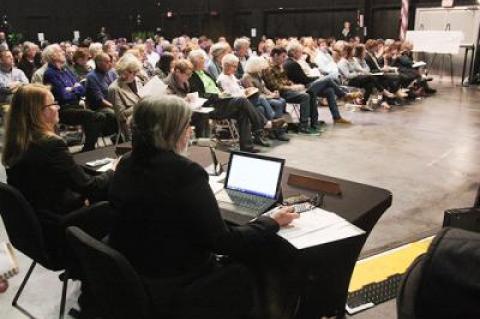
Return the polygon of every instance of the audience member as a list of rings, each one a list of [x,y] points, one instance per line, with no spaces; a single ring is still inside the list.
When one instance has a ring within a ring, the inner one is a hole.
[[[298,43],[294,43],[290,44],[287,50],[289,57],[284,63],[285,72],[288,78],[295,84],[304,86],[310,96],[310,116],[312,123],[310,124],[313,129],[319,129],[317,122],[318,118],[318,113],[316,99],[318,97],[326,97],[328,102],[329,107],[334,123],[339,124],[351,124],[351,122],[341,117],[337,104],[337,98],[350,97],[354,96],[345,92],[330,78],[309,77],[304,72],[299,62],[302,58],[303,54],[302,46]]]
[[[139,90],[143,87],[142,81],[136,75],[143,69],[140,61],[134,56],[127,53],[117,62],[116,71],[119,77],[108,87],[108,100],[113,106],[124,139],[128,141],[131,140],[131,132],[129,128],[129,125],[135,106],[141,98]]]
[[[164,52],[160,57],[159,61],[157,62],[155,72],[157,76],[161,79],[165,78],[170,74],[172,69],[175,61],[174,59],[174,55],[172,53],[168,52]]]
[[[264,80],[267,87],[270,91],[276,91],[280,92],[280,96],[290,103],[300,104],[300,114],[299,119],[300,123],[298,133],[305,135],[321,135],[317,127],[318,113],[315,105],[315,109],[312,113],[311,110],[310,95],[305,91],[305,87],[302,85],[295,84],[289,80],[285,71],[283,65],[287,57],[287,53],[286,49],[280,46],[276,46],[271,51],[271,57],[270,66],[264,72]],[[309,119],[312,125],[310,127]]]
[[[102,131],[103,135],[110,135],[117,132],[117,122],[112,103],[108,99],[108,87],[117,79],[117,75],[113,69],[112,71],[113,62],[113,58],[106,53],[100,53],[95,58],[96,68],[87,75],[86,80],[86,101],[89,108],[95,111],[105,114],[105,120]]]
[[[235,56],[239,59],[239,63],[235,75],[237,79],[241,79],[243,76],[245,67],[248,59],[249,59],[250,41],[246,38],[237,38],[234,43],[234,52]]]
[[[59,115],[61,124],[74,125],[82,125],[85,136],[85,143],[82,151],[86,151],[93,150],[98,139],[105,116],[103,114],[88,110],[79,105],[80,99],[85,96],[85,89],[78,81],[73,73],[69,69],[65,67],[65,54],[58,44],[52,44],[45,49],[45,56],[48,62],[48,67],[44,75],[44,83],[50,85],[53,94],[60,107]]]
[[[227,42],[218,42],[211,46],[210,50],[210,54],[211,58],[207,63],[206,67],[209,74],[217,81],[218,76],[222,73],[222,58],[232,50]]]
[[[34,43],[26,41],[23,45],[23,53],[22,58],[17,66],[18,66],[18,68],[22,70],[28,79],[31,80],[33,74],[41,65],[37,64],[37,62],[35,58],[37,54],[38,48]]]
[[[72,61],[73,63],[71,68],[70,68],[72,72],[80,82],[84,81],[88,73],[94,68],[90,67],[88,63],[89,59],[89,54],[87,50],[83,48],[80,48],[74,52]]]
[[[190,53],[189,58],[192,63],[194,71],[189,81],[191,92],[198,92],[200,97],[208,99],[204,106],[210,106],[214,107],[214,111],[209,115],[214,119],[234,119],[237,121],[239,130],[239,142],[241,150],[255,153],[260,151],[252,145],[252,132],[256,135],[262,134],[263,130],[263,122],[253,106],[248,99],[241,97],[219,98],[222,94],[213,77],[205,69],[205,53],[200,50],[195,50]]]
[[[23,85],[29,83],[29,82],[23,71],[14,67],[13,56],[11,52],[7,50],[2,50],[4,51],[0,51],[0,104],[10,104],[14,93]]]
[[[245,67],[245,72],[242,78],[242,86],[246,88],[253,87],[257,88],[259,91],[260,98],[265,99],[270,107],[264,108],[265,116],[268,120],[277,119],[281,119],[286,111],[286,103],[285,99],[281,98],[278,91],[273,92],[268,90],[262,77],[263,71],[269,67],[268,62],[263,57],[253,56],[249,58]],[[272,130],[272,134],[270,136],[281,141],[288,141],[290,140],[286,133],[285,128],[281,127]]]

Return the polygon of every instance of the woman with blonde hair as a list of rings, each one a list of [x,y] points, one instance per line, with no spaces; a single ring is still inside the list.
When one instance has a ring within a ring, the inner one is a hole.
[[[65,143],[55,132],[55,127],[59,120],[58,113],[59,107],[48,87],[37,84],[29,84],[20,88],[13,98],[11,107],[7,114],[5,139],[2,157],[2,163],[6,168],[7,182],[18,189],[36,210],[47,210],[57,214],[65,214],[85,205],[85,200],[99,200],[105,198],[112,171],[94,177],[86,174],[82,168],[76,164]]]

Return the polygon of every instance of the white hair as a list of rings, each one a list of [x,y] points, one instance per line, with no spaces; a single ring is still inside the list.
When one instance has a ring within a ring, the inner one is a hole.
[[[295,41],[291,41],[287,47],[287,49],[286,49],[289,56],[295,51],[299,50],[303,51],[303,47],[299,42]]]
[[[237,38],[234,42],[234,48],[236,51],[242,48],[243,47],[248,47],[250,46],[250,42],[247,38],[241,37],[243,38]]]
[[[247,61],[246,63],[245,70],[246,73],[253,74],[258,73],[268,68],[268,62],[265,58],[257,56],[251,56]]]
[[[222,59],[221,64],[222,62],[222,67],[224,70],[226,66],[229,65],[233,65],[238,63],[239,61],[238,57],[237,57],[233,54],[229,53],[231,54],[226,54]]]
[[[190,62],[195,63],[193,62],[202,57],[206,59],[207,57],[206,53],[201,49],[194,49],[196,50],[192,50],[189,54],[188,57],[190,61]]]
[[[42,57],[44,61],[49,63],[53,62],[53,60],[55,56],[58,51],[63,51],[59,44],[52,44],[50,45],[49,45],[44,49],[42,53]]]
[[[218,42],[214,44],[213,44],[210,49],[210,54],[213,58],[221,56],[224,53],[228,51],[230,47],[228,43],[222,42]]]
[[[142,64],[141,63],[137,57],[130,53],[126,53],[119,59],[117,63],[115,68],[118,74],[119,75],[120,75],[127,71],[137,71],[141,70],[142,66]]]
[[[89,47],[89,52],[92,57],[95,57],[99,52],[103,51],[103,47],[102,43],[94,42],[95,43],[91,43]]]

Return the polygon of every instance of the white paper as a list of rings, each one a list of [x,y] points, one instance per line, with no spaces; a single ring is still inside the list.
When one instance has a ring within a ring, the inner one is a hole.
[[[197,108],[193,110],[196,113],[208,114],[212,112],[215,109],[212,107],[204,107],[200,108]]]
[[[209,176],[209,184],[211,188],[213,193],[215,194],[222,190],[224,187],[224,180],[226,176],[226,173],[223,173],[218,176]]]
[[[113,161],[109,163],[102,166],[95,171],[99,172],[105,172],[109,170],[113,169],[113,164],[114,162]]]
[[[257,36],[257,29],[256,28],[252,28],[251,31],[251,37],[254,38]]]
[[[167,90],[167,86],[158,76],[154,76],[144,87],[139,90],[139,95],[142,97],[155,96],[159,97],[165,95]]]
[[[80,32],[78,30],[74,30],[76,31],[73,31],[73,35],[74,39],[79,40],[80,38]]]
[[[300,214],[300,218],[294,220],[289,226],[283,227],[280,230],[277,234],[285,239],[298,249],[301,249],[314,246],[336,241],[346,238],[360,235],[364,233],[364,231],[353,225],[338,215],[319,208],[314,209]]]
[[[187,100],[192,110],[196,110],[202,108],[202,105],[208,100],[203,98],[197,97],[196,98],[189,100]]]
[[[415,63],[412,66],[412,68],[417,68],[426,66],[426,63],[423,61],[419,61]]]
[[[38,33],[38,40],[39,42],[43,42],[45,40],[45,36],[44,33]]]

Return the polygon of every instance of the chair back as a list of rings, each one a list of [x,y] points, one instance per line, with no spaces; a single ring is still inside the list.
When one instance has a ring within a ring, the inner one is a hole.
[[[480,318],[480,309],[477,304],[480,299],[480,250],[480,234],[459,229],[447,227],[440,231],[432,242],[427,252],[418,258],[409,268],[401,285],[397,299],[397,311],[398,319],[421,319],[434,318],[439,319],[462,318]]]
[[[149,299],[140,278],[126,258],[117,251],[111,248],[87,234],[78,227],[68,227],[66,236],[69,245],[80,262],[83,271],[92,293],[96,300],[102,316],[108,319],[146,319],[150,317],[149,306]]]
[[[4,222],[9,239],[15,248],[19,250],[27,256],[48,268],[49,261],[41,225],[39,220],[34,210],[22,194],[18,190],[11,186],[0,182],[0,214]]]

